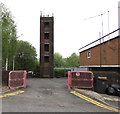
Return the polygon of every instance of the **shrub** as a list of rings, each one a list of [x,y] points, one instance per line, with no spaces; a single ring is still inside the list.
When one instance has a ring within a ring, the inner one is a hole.
[[[69,71],[71,70],[61,69],[55,69],[54,72],[54,76],[57,78],[63,77],[67,77],[68,70]]]

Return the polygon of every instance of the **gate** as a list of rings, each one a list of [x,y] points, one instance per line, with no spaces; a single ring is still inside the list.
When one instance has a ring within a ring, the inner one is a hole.
[[[8,86],[11,88],[9,89],[14,89],[22,87],[24,87],[25,89],[26,85],[26,71],[10,71],[9,73],[9,77]]]
[[[72,71],[74,72],[68,72],[68,87],[69,89],[74,88],[93,88],[93,77],[94,77],[92,72],[78,72]]]

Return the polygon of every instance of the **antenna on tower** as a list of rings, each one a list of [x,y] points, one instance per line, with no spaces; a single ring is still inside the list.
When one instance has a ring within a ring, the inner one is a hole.
[[[52,17],[54,17],[54,13],[52,13]]]
[[[110,28],[109,17],[109,12],[111,11],[108,11],[108,34],[111,33],[110,32]],[[108,39],[110,39],[110,35],[109,34],[108,37]]]
[[[42,11],[40,11],[40,17],[42,17]]]

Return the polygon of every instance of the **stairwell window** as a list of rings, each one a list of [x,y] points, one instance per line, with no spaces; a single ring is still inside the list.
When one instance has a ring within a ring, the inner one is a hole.
[[[50,56],[46,55],[44,57],[44,62],[47,63],[49,62],[49,57]]]
[[[44,34],[44,39],[49,39],[49,33],[47,32],[45,33]]]
[[[44,44],[44,50],[48,52],[49,50],[49,44]]]
[[[89,50],[87,53],[87,58],[91,58],[91,52]]]
[[[49,27],[49,22],[44,22],[44,27],[47,28]]]

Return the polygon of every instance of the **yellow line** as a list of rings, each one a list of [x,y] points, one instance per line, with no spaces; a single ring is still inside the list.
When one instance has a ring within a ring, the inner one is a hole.
[[[116,112],[120,112],[120,109],[119,109],[105,105],[92,99],[81,94],[75,91],[73,91],[69,92],[79,97],[92,103],[100,107],[105,108],[109,110],[115,111]]]
[[[4,95],[0,95],[0,98],[9,97],[7,96],[12,96],[25,92],[20,90],[12,93],[9,93]]]
[[[4,88],[0,88],[0,90],[8,90],[10,88],[8,87],[2,87]]]
[[[11,89],[4,91],[0,92],[1,93],[9,92],[10,90]]]

